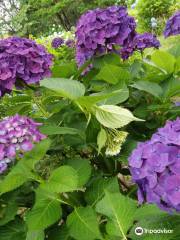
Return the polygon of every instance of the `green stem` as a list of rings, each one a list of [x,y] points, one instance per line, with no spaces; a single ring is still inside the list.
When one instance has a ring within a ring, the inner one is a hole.
[[[48,118],[49,117],[49,113],[45,111],[45,110],[42,105],[37,99],[37,98],[33,96],[33,101],[39,109],[40,110],[44,117]]]

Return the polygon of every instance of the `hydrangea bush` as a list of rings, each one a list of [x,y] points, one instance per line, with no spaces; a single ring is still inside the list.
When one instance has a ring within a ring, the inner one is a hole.
[[[168,39],[171,45],[168,49],[164,49],[157,38],[151,33],[137,33],[135,19],[128,15],[126,8],[119,6],[113,6],[105,9],[96,9],[83,14],[78,23],[76,31],[76,58],[66,58],[61,61],[56,58],[52,65],[52,57],[43,47],[28,39],[13,37],[0,41],[0,87],[1,91],[0,108],[0,240],[14,239],[29,240],[129,240],[161,238],[168,240],[179,239],[180,212],[180,131],[179,104],[180,85],[179,81],[180,71],[180,56],[178,36],[172,37],[177,40],[175,45]],[[154,235],[147,231],[141,236],[137,236],[137,227],[163,232],[169,234]],[[70,41],[52,52],[63,52],[71,42]],[[49,76],[51,66],[52,77]],[[24,83],[22,88],[19,83]]]

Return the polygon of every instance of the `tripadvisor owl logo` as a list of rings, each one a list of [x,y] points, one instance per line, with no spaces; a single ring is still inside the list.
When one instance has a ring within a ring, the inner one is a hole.
[[[136,227],[135,230],[135,234],[140,236],[141,235],[142,235],[144,231],[142,227]]]
[[[173,230],[171,229],[165,229],[167,228],[159,229],[149,229],[143,228],[139,226],[140,227],[136,227],[135,230],[135,234],[139,236],[145,234],[172,234],[173,232]]]

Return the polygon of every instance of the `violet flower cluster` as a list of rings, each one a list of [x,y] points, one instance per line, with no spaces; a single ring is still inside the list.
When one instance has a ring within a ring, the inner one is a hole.
[[[60,47],[60,45],[61,47],[64,42],[63,38],[59,37],[57,37],[53,39],[51,44],[52,48],[56,49]]]
[[[167,121],[164,127],[158,129],[158,131],[152,135],[152,139],[143,143],[139,143],[136,149],[132,153],[129,159],[129,163],[133,181],[138,184],[138,198],[140,203],[143,203],[145,201],[149,203],[155,203],[162,209],[169,212],[175,211],[180,212],[180,118],[175,119],[177,120],[171,121]]]
[[[172,16],[169,19],[166,24],[165,30],[164,31],[164,35],[166,39],[167,37],[180,34],[180,11],[179,11],[177,12]]]
[[[76,47],[75,46],[75,41],[72,39],[68,39],[65,43],[67,47],[72,48]]]
[[[128,40],[125,44],[123,48],[120,50],[121,56],[123,59],[127,59],[135,52],[133,51],[138,51],[142,52],[147,48],[158,48],[160,47],[160,43],[159,41],[154,34],[148,33],[144,33],[142,34],[136,34],[132,37],[134,38],[128,39]]]
[[[99,9],[91,10],[86,13],[82,15],[78,22],[77,26],[76,35],[76,60],[79,66],[80,66],[93,56],[98,54],[102,54],[108,51],[112,51],[113,45],[118,45],[122,46],[131,34],[135,32],[136,24],[134,18],[128,15],[126,8],[121,6],[112,6],[105,9]]]
[[[26,84],[37,83],[45,77],[49,77],[51,74],[50,68],[52,64],[53,56],[50,54],[48,54],[44,46],[38,44],[34,41],[29,39],[17,37],[8,37],[10,38],[0,40],[0,96],[6,93],[10,93],[14,85],[18,86],[18,80],[22,80]]]
[[[46,137],[46,136],[40,133],[37,127],[41,125],[41,123],[34,122],[33,120],[27,117],[23,116],[15,115],[16,116],[7,117],[3,119],[0,123],[0,174],[2,174],[8,167],[8,165],[14,161],[17,153],[19,153],[19,157],[22,157],[24,153],[33,149],[35,143],[39,142]]]
[[[135,51],[139,49],[142,50],[147,47],[153,47],[158,48],[160,44],[154,35],[147,33],[141,35],[136,33],[136,23],[133,17],[129,16],[125,7],[121,6],[112,6],[105,9],[97,9],[89,11],[81,16],[77,25],[76,36],[76,61],[79,67],[82,65],[93,56],[103,54],[107,52],[120,52],[122,58],[127,59]],[[120,51],[116,50],[116,46],[121,47]]]

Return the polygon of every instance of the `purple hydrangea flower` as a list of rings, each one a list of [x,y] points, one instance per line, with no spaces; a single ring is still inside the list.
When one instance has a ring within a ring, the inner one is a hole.
[[[150,47],[158,48],[160,47],[160,43],[159,41],[154,34],[149,33],[145,33],[143,34],[137,34],[134,39],[135,50],[136,49],[142,51],[147,48],[152,48]]]
[[[11,92],[14,85],[18,86],[18,80],[22,80],[27,84],[37,83],[45,77],[51,76],[50,68],[52,64],[53,55],[47,53],[45,47],[36,43],[35,41],[29,39],[17,37],[12,37],[0,40],[0,97],[7,92]]]
[[[113,46],[116,45],[123,46],[125,42],[129,37],[129,36],[135,32],[136,24],[134,18],[128,15],[126,8],[121,6],[112,6],[105,9],[99,9],[91,10],[86,13],[82,15],[78,22],[77,26],[76,35],[76,59],[78,66],[82,65],[93,56],[99,54],[103,54],[107,52],[113,51]]]
[[[168,121],[163,128],[159,128],[157,132],[152,136],[151,140],[147,141],[143,143],[139,143],[136,149],[132,153],[129,159],[129,163],[133,181],[138,184],[138,198],[140,203],[145,201],[149,203],[154,203],[158,205],[161,209],[171,212],[173,210],[180,212],[180,118],[178,118],[174,121]]]
[[[164,34],[165,38],[170,37],[168,36],[176,35],[180,34],[180,11],[176,12],[173,16],[172,15],[169,19],[166,24],[165,31],[164,29]]]
[[[22,157],[24,152],[30,151],[34,147],[34,143],[40,142],[40,141],[46,137],[46,136],[40,133],[37,127],[41,125],[41,123],[34,122],[33,120],[27,117],[23,116],[15,115],[16,116],[7,117],[3,119],[0,123],[0,174],[4,172],[8,167],[9,164],[14,161],[17,153],[19,153],[19,156]]]
[[[74,48],[75,44],[75,41],[71,39],[68,39],[65,43],[67,47],[72,48]]]
[[[53,39],[51,44],[52,48],[56,49],[60,47],[64,42],[64,41],[61,37],[57,37]]]
[[[121,57],[124,59],[126,59],[134,53],[134,51],[136,51],[138,50],[142,52],[144,49],[153,47],[155,48],[159,48],[160,44],[159,40],[156,37],[156,36],[150,33],[139,34],[135,33],[135,34],[130,36],[126,41],[123,47],[120,51]]]

